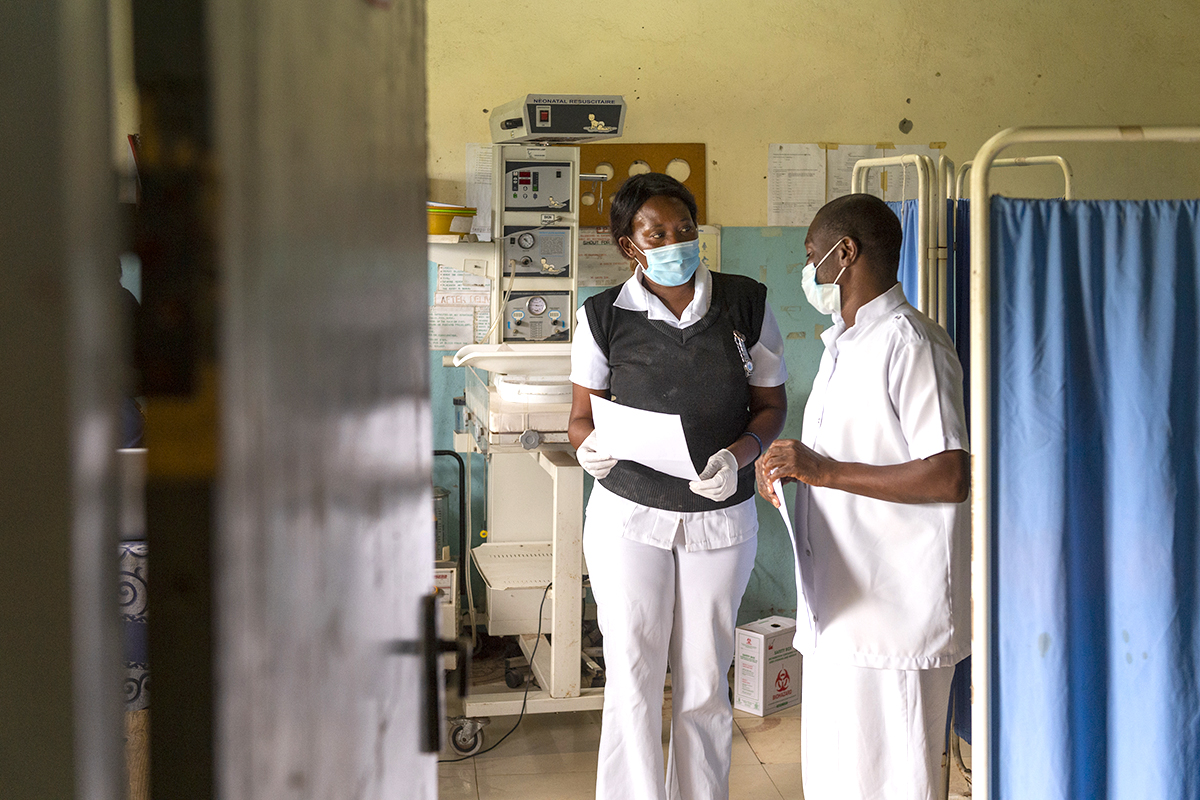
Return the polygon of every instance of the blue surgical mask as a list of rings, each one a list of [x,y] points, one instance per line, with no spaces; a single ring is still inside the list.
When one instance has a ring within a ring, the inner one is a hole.
[[[837,243],[833,246],[817,264],[808,263],[802,270],[802,287],[806,297],[811,305],[821,314],[831,315],[836,311],[840,311],[841,306],[840,287],[837,282],[845,270],[844,266],[832,283],[826,284],[816,284],[816,272],[819,267],[837,248],[843,240],[839,239]]]
[[[699,242],[698,239],[663,246],[644,251],[630,242],[631,246],[645,257],[646,263],[643,273],[648,279],[659,285],[666,286],[679,286],[691,279],[700,265]]]

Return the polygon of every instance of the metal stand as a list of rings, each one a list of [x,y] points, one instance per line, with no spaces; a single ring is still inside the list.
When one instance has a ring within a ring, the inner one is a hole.
[[[603,688],[582,689],[582,559],[583,472],[569,450],[540,448],[530,452],[492,453],[489,473],[490,541],[472,551],[472,558],[488,586],[488,632],[494,635],[515,635],[541,689],[527,694],[515,692],[479,694],[468,697],[464,706],[466,716],[519,714],[524,701],[526,713],[600,709],[603,702]],[[539,536],[538,506],[548,501],[548,540],[513,540],[520,535]],[[546,586],[553,583],[547,595],[548,617],[541,620],[542,637],[534,654],[538,626],[537,609]],[[543,472],[543,482],[533,480],[532,470]]]

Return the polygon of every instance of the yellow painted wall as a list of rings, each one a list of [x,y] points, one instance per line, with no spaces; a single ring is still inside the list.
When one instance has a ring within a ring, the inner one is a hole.
[[[792,248],[769,248],[760,231],[731,231],[730,227],[756,228],[767,224],[767,148],[772,141],[921,144],[945,140],[947,156],[961,164],[998,130],[1015,125],[1200,124],[1200,0],[842,0],[664,0],[557,0],[428,0],[427,57],[430,200],[463,202],[465,143],[489,141],[489,110],[529,92],[623,94],[629,106],[624,142],[706,142],[708,222],[725,225],[725,256],[755,259],[786,256],[779,269],[803,259],[802,230],[768,230],[792,241]],[[1077,197],[1200,197],[1200,146],[1141,144],[1009,149],[1004,156],[1058,152],[1074,165]],[[776,513],[759,501],[759,553],[738,619],[795,614],[791,546]],[[791,422],[784,433],[795,437],[820,352],[820,340],[789,341]],[[1053,196],[1062,192],[1061,172],[1045,167],[994,172],[994,190],[1012,195]],[[435,435],[448,447],[450,397],[461,391],[461,378],[439,369],[435,352],[432,371]],[[761,270],[778,316],[780,298],[797,291]],[[449,470],[435,476],[441,485],[453,485]],[[905,117],[914,123],[908,136],[897,127]],[[811,313],[798,299],[798,314]]]
[[[982,143],[1000,129],[1015,125],[1200,124],[1200,3],[1195,0],[1039,0],[693,0],[689,2],[630,0],[531,2],[524,0],[430,0],[428,7],[429,197],[446,202],[463,201],[464,144],[488,141],[488,111],[527,92],[623,94],[629,105],[625,142],[698,141],[707,143],[709,222],[735,226],[766,225],[766,153],[769,142],[948,143],[946,154],[957,162],[971,158]],[[1054,147],[1074,163],[1079,197],[1200,197],[1200,149],[1184,145]],[[997,174],[996,190],[1012,194],[1051,195],[1061,192],[1061,176],[1050,170],[1023,169]],[[904,117],[913,121],[911,134],[901,134],[897,126]],[[1049,151],[1025,148],[1006,151],[1005,156]]]

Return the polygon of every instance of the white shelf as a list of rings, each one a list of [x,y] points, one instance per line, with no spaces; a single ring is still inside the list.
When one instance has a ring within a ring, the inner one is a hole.
[[[484,344],[468,345],[460,349],[453,358],[453,365],[457,367],[469,366],[494,373],[521,375],[569,375],[571,368],[570,343],[517,343],[507,344]]]
[[[544,589],[551,581],[553,562],[552,546],[550,542],[529,542],[525,543],[484,543],[471,550],[472,557],[480,573],[490,588],[499,591],[518,589]]]
[[[448,244],[475,243],[479,241],[476,234],[427,234],[427,244]]]

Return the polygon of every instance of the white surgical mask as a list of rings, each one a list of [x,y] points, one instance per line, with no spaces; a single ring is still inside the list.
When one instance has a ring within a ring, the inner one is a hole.
[[[656,284],[664,286],[678,286],[684,284],[694,275],[700,264],[699,241],[698,239],[657,247],[644,252],[630,241],[631,246],[645,257],[646,263],[643,274]]]
[[[841,309],[840,287],[837,282],[845,270],[844,266],[832,283],[820,284],[816,283],[816,271],[820,266],[841,243],[841,238],[816,265],[809,263],[802,269],[802,287],[809,303],[821,314],[830,315]]]

